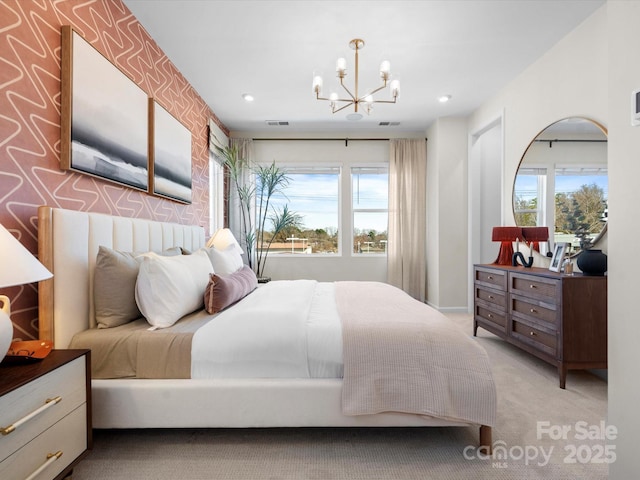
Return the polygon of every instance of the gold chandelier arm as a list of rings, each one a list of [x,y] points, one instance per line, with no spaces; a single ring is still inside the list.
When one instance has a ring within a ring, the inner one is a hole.
[[[348,93],[351,98],[350,102],[351,101],[355,101],[354,102],[358,100],[356,96],[354,96],[348,88],[344,85],[343,81],[343,77],[340,77],[340,83],[344,90]]]
[[[387,103],[392,104],[396,103],[396,99],[395,96],[393,100],[375,100],[372,102],[368,102],[371,103]]]
[[[357,103],[353,101],[347,101],[350,102],[341,107],[337,109],[336,110],[335,105],[333,109],[332,108],[332,113],[336,113],[354,104],[356,105],[356,109],[357,107]]]

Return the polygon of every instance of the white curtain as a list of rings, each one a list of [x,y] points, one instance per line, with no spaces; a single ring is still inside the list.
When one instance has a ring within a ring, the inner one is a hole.
[[[389,188],[388,264],[387,280],[389,284],[399,287],[413,297],[421,301],[425,301],[426,269],[426,141],[422,139],[391,139],[390,144]]]
[[[243,257],[245,262],[252,266],[255,262],[255,252],[252,252],[250,259],[246,253],[252,250],[247,248],[242,222],[240,206],[235,186],[231,184],[229,188],[228,203],[229,201],[228,220],[228,226],[231,231],[240,244],[245,254]],[[249,165],[253,165],[254,161],[253,146],[253,140],[249,138],[231,138],[231,146],[238,148],[239,158],[243,158],[247,160]],[[240,180],[241,184],[250,184],[253,180],[252,175],[249,169],[245,169]],[[255,213],[252,208],[251,215],[251,225],[254,225],[254,217]]]

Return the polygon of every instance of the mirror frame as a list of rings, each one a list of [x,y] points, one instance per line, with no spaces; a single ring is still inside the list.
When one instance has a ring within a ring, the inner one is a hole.
[[[562,118],[549,124],[537,133],[529,143],[522,154],[518,163],[512,185],[511,204],[514,222],[517,226],[516,220],[515,203],[515,190],[516,180],[518,173],[527,153],[538,137],[550,127],[560,122],[571,119],[580,119],[590,122],[600,129],[608,139],[608,130],[604,125],[588,117],[577,115],[579,116],[571,116]],[[602,239],[607,232],[608,222],[606,222],[599,234],[595,236],[591,247],[595,247]],[[570,258],[574,258],[580,254],[583,250],[578,250],[570,255]],[[550,242],[551,250],[553,252],[553,246],[556,242]],[[550,238],[553,234],[553,230],[550,226]],[[608,153],[607,155],[607,165],[608,163]]]

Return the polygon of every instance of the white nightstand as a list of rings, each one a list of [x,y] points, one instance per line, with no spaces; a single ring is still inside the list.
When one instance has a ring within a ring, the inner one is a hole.
[[[9,364],[6,359],[0,366],[0,470],[0,478],[9,480],[18,479],[62,479],[69,475],[74,467],[92,446],[90,370],[90,350],[53,350],[45,359],[27,364]]]

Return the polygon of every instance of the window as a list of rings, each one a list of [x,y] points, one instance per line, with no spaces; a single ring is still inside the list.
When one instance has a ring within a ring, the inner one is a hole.
[[[340,198],[339,194],[340,188],[341,168],[336,166],[318,167],[307,167],[285,166],[287,175],[290,180],[288,185],[282,192],[274,195],[267,215],[271,215],[275,212],[279,212],[286,205],[290,211],[300,216],[299,226],[284,229],[278,236],[271,245],[270,254],[336,254],[340,252],[339,231],[340,217],[339,212]],[[268,216],[264,232],[269,232],[272,227]]]
[[[553,225],[552,233],[554,243],[565,242],[572,244],[572,250],[580,248],[580,236],[592,238],[598,235],[607,219],[608,179],[607,167],[601,166],[578,167],[574,166],[555,166],[554,175],[547,175],[547,168],[519,168],[514,187],[514,213],[517,226]]]
[[[352,252],[357,255],[364,254],[386,254],[387,247],[388,217],[388,167],[351,167],[352,225]]]
[[[546,168],[523,168],[521,167],[516,178],[514,189],[514,209],[516,225],[523,226],[534,226],[545,225],[545,204],[547,180]]]
[[[209,154],[209,209],[210,213],[209,222],[209,229],[211,236],[219,229],[224,227],[224,170],[221,161],[216,157],[214,153],[210,151]]]

